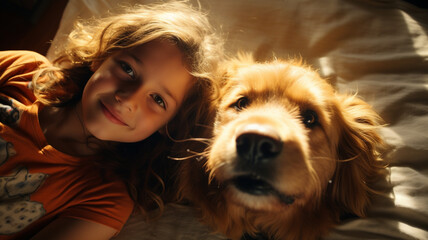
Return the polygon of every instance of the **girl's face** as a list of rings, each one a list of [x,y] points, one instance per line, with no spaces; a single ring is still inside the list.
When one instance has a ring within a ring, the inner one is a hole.
[[[135,142],[145,139],[166,124],[175,114],[179,108],[192,84],[192,78],[182,60],[182,54],[176,46],[164,41],[156,40],[131,49],[118,51],[101,63],[93,67],[94,73],[85,87],[82,97],[82,108],[84,124],[90,133],[99,139],[120,142]]]

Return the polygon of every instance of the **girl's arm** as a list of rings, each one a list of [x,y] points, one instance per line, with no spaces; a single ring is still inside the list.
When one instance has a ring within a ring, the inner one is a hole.
[[[58,218],[41,230],[37,235],[32,238],[32,240],[49,240],[53,239],[58,240],[105,240],[109,239],[114,236],[117,230],[108,226],[101,224],[93,222],[82,220],[70,218]]]

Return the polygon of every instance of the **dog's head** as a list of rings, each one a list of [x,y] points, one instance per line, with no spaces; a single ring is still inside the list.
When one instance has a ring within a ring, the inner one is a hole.
[[[228,62],[226,66],[224,86],[221,91],[214,127],[214,138],[209,150],[206,166],[211,178],[223,185],[226,192],[225,197],[229,202],[245,208],[266,212],[282,213],[297,208],[317,208],[321,203],[329,205],[337,214],[348,213],[363,215],[370,196],[370,185],[382,167],[377,148],[382,141],[377,133],[380,119],[370,106],[355,96],[338,94],[329,83],[308,67],[299,62],[277,60],[267,63],[257,63],[247,56],[242,56],[238,59]]]

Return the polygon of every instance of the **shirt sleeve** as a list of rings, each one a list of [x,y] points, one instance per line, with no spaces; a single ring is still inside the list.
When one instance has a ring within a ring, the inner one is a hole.
[[[35,73],[42,68],[51,66],[50,62],[43,56],[35,52],[29,51],[0,51],[0,91],[2,94],[12,98],[25,105],[33,103],[36,99],[32,90],[28,87]]]
[[[120,231],[133,211],[134,204],[127,191],[125,185],[120,181],[104,184],[90,189],[81,196],[82,201],[68,208],[61,213],[59,217],[66,217],[99,223],[113,228],[120,232]]]

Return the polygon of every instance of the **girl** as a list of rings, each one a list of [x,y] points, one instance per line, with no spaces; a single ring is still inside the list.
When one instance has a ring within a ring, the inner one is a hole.
[[[156,203],[161,206],[160,197],[149,190],[153,177],[149,178],[151,161],[160,158],[171,144],[168,134],[175,138],[188,138],[197,123],[204,120],[204,105],[215,88],[212,73],[222,52],[221,43],[215,36],[205,16],[184,3],[176,2],[136,7],[125,13],[90,23],[78,24],[69,37],[69,41],[52,64],[36,53],[23,51],[7,51],[0,54],[0,239],[101,239],[108,239],[119,231],[131,213],[135,203],[144,210]]]

